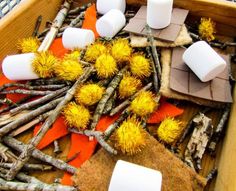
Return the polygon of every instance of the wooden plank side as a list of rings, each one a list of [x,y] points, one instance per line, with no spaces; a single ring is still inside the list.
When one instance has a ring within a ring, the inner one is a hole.
[[[43,15],[43,19],[40,30],[42,30],[45,26],[46,21],[49,21],[53,19],[61,4],[62,0],[32,0],[28,1],[24,1],[21,3],[7,15],[2,19],[0,21],[0,43],[1,47],[0,56],[1,61],[7,54],[11,54],[16,52],[16,44],[18,39],[31,36],[37,19],[39,15]]]
[[[231,114],[228,126],[227,133],[224,139],[223,149],[221,155],[219,163],[219,170],[215,187],[215,191],[236,191],[236,180],[235,182],[236,174],[236,162],[235,164],[236,158],[236,146],[235,142],[236,138],[235,139],[236,133],[236,104],[235,102],[232,106],[231,110]],[[236,100],[236,87],[234,90],[234,100]]]

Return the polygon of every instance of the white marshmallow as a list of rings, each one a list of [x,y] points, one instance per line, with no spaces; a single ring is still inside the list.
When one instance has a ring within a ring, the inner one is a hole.
[[[97,0],[96,6],[98,13],[103,14],[105,14],[112,9],[117,9],[124,13],[125,12],[126,4],[126,0]]]
[[[209,81],[213,79],[225,69],[226,65],[226,63],[224,59],[217,54],[213,48],[204,41],[198,41],[192,45],[184,52],[183,57],[182,57],[184,61],[190,68],[198,77],[201,81],[205,82]]]
[[[118,160],[114,169],[110,183],[108,191],[157,191],[161,191],[162,178],[162,174],[158,171],[148,168],[131,163],[125,161],[119,160]]]
[[[161,29],[166,27],[170,24],[172,12],[173,2],[173,0],[148,0],[147,3],[147,24],[152,28],[157,29]]]
[[[32,62],[35,57],[35,54],[33,53],[26,53],[24,54],[12,55],[5,57],[2,63],[2,69],[3,73],[8,79],[13,80],[25,80],[38,79],[39,77],[33,70],[32,66]]]
[[[125,25],[126,21],[125,15],[119,10],[115,9],[112,9],[104,15],[99,19],[97,20],[96,25],[96,29],[98,33],[101,37],[107,37],[111,38],[115,36]]]
[[[86,46],[91,44],[95,41],[95,37],[93,31],[90,30],[77,28],[70,27],[66,29],[65,29],[64,33],[63,31],[62,40],[63,46],[67,49],[74,50],[72,49],[78,48],[82,48],[82,49],[86,47]]]

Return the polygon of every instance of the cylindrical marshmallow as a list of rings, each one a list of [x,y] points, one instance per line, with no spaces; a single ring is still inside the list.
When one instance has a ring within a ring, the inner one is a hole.
[[[68,27],[63,33],[62,38],[62,42],[64,47],[67,49],[73,50],[74,49],[79,48],[83,49],[84,48],[88,45],[92,44],[95,40],[95,37],[93,31],[85,29],[76,28],[70,27]]]
[[[96,25],[96,29],[98,33],[101,37],[107,37],[111,38],[115,36],[125,25],[126,21],[125,15],[119,10],[115,9],[112,9],[104,15],[99,19],[97,20]]]
[[[124,13],[125,12],[126,4],[126,0],[97,0],[96,6],[98,13],[103,14],[105,14],[112,9],[117,9]]]
[[[224,59],[216,53],[214,49],[204,41],[198,41],[192,45],[184,52],[183,57],[182,57],[184,61],[189,67],[198,77],[202,82],[206,82],[211,80],[213,79],[225,69],[226,65],[226,63]]]
[[[2,69],[3,73],[8,79],[13,80],[25,80],[38,79],[39,77],[33,70],[32,66],[32,62],[35,57],[35,54],[33,53],[26,53],[24,54],[12,55],[5,57],[2,63]]]
[[[151,28],[158,29],[164,28],[166,27],[170,24],[172,12],[173,2],[173,0],[148,0],[147,3],[147,23]]]
[[[131,163],[125,161],[119,160],[118,161],[114,169],[111,180],[110,182],[108,191],[161,191],[162,178],[162,174],[158,171],[148,168]]]

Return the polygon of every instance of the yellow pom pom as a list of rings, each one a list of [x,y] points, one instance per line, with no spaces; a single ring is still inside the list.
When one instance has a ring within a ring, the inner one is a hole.
[[[107,54],[102,54],[102,55],[98,57],[95,63],[95,67],[97,71],[98,76],[101,78],[107,78],[112,76],[118,71],[116,62],[115,60],[111,55]]]
[[[202,39],[209,41],[211,41],[215,39],[214,32],[215,34],[215,24],[216,26],[215,22],[212,21],[211,18],[201,18],[201,22],[198,29],[199,30],[199,34]]]
[[[126,73],[121,81],[119,85],[119,94],[120,98],[126,98],[131,96],[135,93],[141,88],[142,84],[140,80],[132,76],[129,75],[131,74]]]
[[[127,39],[119,39],[114,41],[111,49],[111,53],[114,58],[119,62],[125,61],[129,60],[130,57],[132,52],[132,48],[131,48],[129,43]]]
[[[17,46],[18,50],[22,52],[23,53],[37,52],[38,47],[39,49],[40,42],[37,38],[33,37],[28,37],[30,38],[24,38],[19,40],[17,44]]]
[[[57,77],[64,80],[73,81],[77,80],[80,75],[82,75],[83,71],[82,65],[77,61],[75,60],[69,59],[65,59],[63,60],[57,64],[55,66],[54,70]]]
[[[132,118],[129,118],[121,124],[119,128],[115,131],[114,136],[115,144],[115,148],[119,150],[124,154],[132,155],[137,153],[140,152],[145,145],[145,136],[144,131],[140,123],[135,117],[130,117]]]
[[[87,126],[91,116],[89,110],[84,107],[85,106],[78,105],[74,102],[70,102],[63,110],[63,112],[62,112],[65,118],[65,120],[69,127],[75,127],[79,129],[79,130],[83,130],[86,129]]]
[[[151,74],[151,67],[148,59],[146,59],[143,55],[139,54],[136,54],[131,58],[130,63],[130,69],[133,75],[138,77],[140,78],[149,77]]]
[[[183,128],[181,124],[182,123],[177,120],[172,119],[174,118],[165,118],[161,123],[158,129],[157,130],[157,134],[160,140],[161,140],[169,144],[173,144],[180,136],[182,132]]]
[[[76,93],[75,96],[76,101],[79,103],[90,106],[96,103],[101,99],[104,92],[104,88],[99,86],[100,85],[94,84],[86,84],[88,85],[84,85],[81,87],[79,89]]]
[[[88,62],[95,62],[98,57],[103,54],[107,53],[108,51],[106,47],[103,43],[99,42],[95,42],[95,43],[89,46],[86,51],[85,56],[85,60]]]
[[[70,59],[78,61],[80,56],[80,50],[76,49],[78,50],[73,50],[71,53],[67,54],[65,54],[64,59],[66,60]]]
[[[139,116],[144,117],[154,112],[154,111],[157,106],[157,104],[155,100],[154,99],[154,95],[149,91],[142,91],[144,92],[140,92],[136,98],[131,102],[130,109],[133,113],[138,115]]]
[[[46,78],[53,77],[54,73],[54,67],[59,61],[52,53],[48,52],[39,52],[41,53],[36,53],[36,56],[32,62],[32,66],[35,73],[36,73],[42,78]]]

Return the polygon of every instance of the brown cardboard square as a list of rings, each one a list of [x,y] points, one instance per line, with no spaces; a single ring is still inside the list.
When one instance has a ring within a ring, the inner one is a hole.
[[[188,93],[188,81],[185,80],[188,79],[189,72],[184,71],[176,69],[173,68],[171,71],[170,75],[175,77],[170,79],[171,80],[170,85],[171,85],[170,87],[174,89],[177,87],[178,87],[178,90],[183,93]]]
[[[132,18],[131,20],[130,18],[130,24],[125,27],[125,29],[131,31],[129,32],[138,33],[142,33],[142,32],[145,27],[145,21],[144,23],[143,19],[136,18]]]
[[[181,70],[185,71],[189,71],[189,67],[185,64],[184,63],[182,57],[182,56],[184,52],[186,50],[180,47],[176,47],[172,53],[172,68],[180,69]]]
[[[169,26],[162,30],[161,31],[158,37],[158,38],[167,40],[168,41],[175,41],[175,40],[177,37],[180,31],[181,27],[181,25],[178,25],[171,23]]]
[[[189,90],[188,94],[198,97],[204,97],[206,99],[213,99],[212,93],[210,85],[212,83],[208,82],[202,83],[200,82],[199,84],[199,80],[198,78],[195,74],[190,71],[189,74]]]
[[[151,33],[155,38],[159,38],[159,36],[162,30],[152,29],[151,27]],[[141,32],[141,34],[146,35],[147,33],[146,27],[145,26]]]
[[[228,98],[227,99],[232,101],[232,97],[229,91],[228,90],[230,89],[230,85],[228,81],[223,79],[217,78],[216,78],[212,81],[211,86],[211,88],[216,90],[217,91],[212,91],[213,96],[216,101],[220,101],[224,99],[224,98]]]
[[[154,37],[155,38],[160,39],[166,41],[174,42],[178,36],[186,18],[188,13],[188,11],[183,9],[175,8],[174,7],[173,12],[175,16],[173,17],[172,18],[171,23],[168,27],[159,30],[155,29],[152,30],[152,34]],[[146,24],[146,20],[147,8],[146,6],[142,6],[138,11],[134,17],[134,18],[129,21],[129,23],[125,26],[123,30],[129,32],[141,35],[147,35],[146,31],[144,28],[146,27],[143,27],[143,29],[144,30],[140,31],[140,27],[142,26],[145,26]],[[173,18],[175,17],[180,17],[178,18]],[[139,23],[142,21],[143,21],[143,23]],[[135,20],[138,19],[140,20]]]
[[[146,6],[141,6],[141,7],[136,14],[135,17],[136,18],[144,19],[146,22],[147,8]]]
[[[182,94],[190,95],[195,97],[221,102],[232,102],[232,99],[231,90],[228,78],[228,69],[224,69],[226,70],[220,74],[215,78],[212,80],[208,82],[201,82],[197,76],[188,68],[189,75],[185,75],[181,78],[178,76],[180,75],[174,76],[178,73],[174,70],[180,70],[181,72],[185,64],[182,60],[182,56],[185,50],[185,49],[180,47],[178,48],[174,48],[171,54],[175,57],[171,59],[170,80],[170,88],[173,90]],[[183,91],[183,88],[177,84],[187,83],[186,82],[188,82],[188,92]],[[226,57],[224,57],[227,62],[227,68],[229,67],[229,59]],[[182,80],[185,82],[179,82],[178,83],[175,82],[180,80]],[[221,79],[221,81],[218,80]],[[221,92],[224,91],[224,93]]]
[[[171,23],[181,25],[185,22],[187,16],[189,11],[188,10],[184,10],[179,8],[174,8],[172,12],[172,14]]]
[[[210,100],[205,99],[193,96],[188,94],[184,94],[181,92],[176,91],[170,88],[170,82],[171,74],[170,76],[171,68],[171,61],[172,49],[163,48],[161,51],[161,61],[162,69],[161,82],[160,93],[164,96],[170,98],[181,100],[185,100],[193,102],[198,104],[201,105],[218,108],[222,108],[226,105],[222,102],[221,102]]]
[[[219,78],[221,78],[227,80],[229,79],[229,75],[230,69],[229,64],[227,64],[227,66],[224,71],[217,76]],[[229,56],[224,55],[220,55],[226,62],[226,63],[230,63],[230,61]]]

